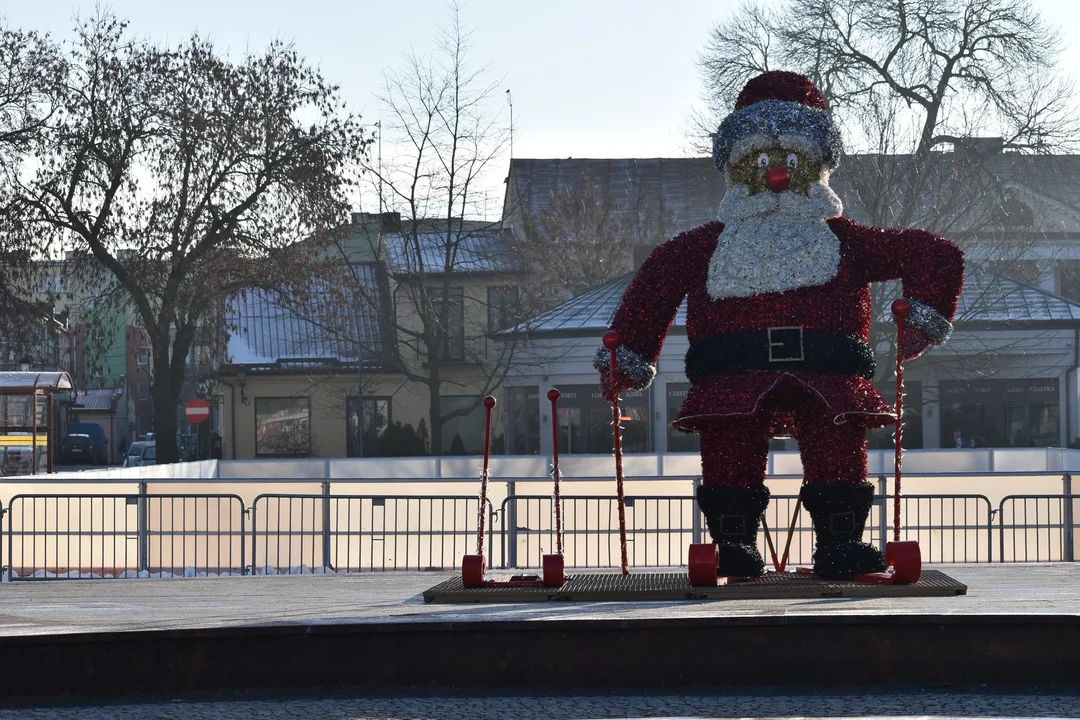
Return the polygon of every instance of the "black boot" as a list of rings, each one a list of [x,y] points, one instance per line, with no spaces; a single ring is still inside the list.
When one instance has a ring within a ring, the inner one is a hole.
[[[884,556],[878,549],[861,541],[865,525],[874,497],[874,486],[869,482],[859,484],[819,485],[804,486],[801,491],[802,501],[813,520],[816,537],[816,548],[813,556],[815,573],[825,579],[850,579],[857,574],[886,571],[887,565]]]
[[[736,488],[717,486],[700,486],[697,491],[698,506],[704,515],[713,541],[719,548],[718,576],[759,577],[764,573],[764,562],[757,548],[757,535],[760,517],[769,503],[770,491],[763,485],[751,488]]]

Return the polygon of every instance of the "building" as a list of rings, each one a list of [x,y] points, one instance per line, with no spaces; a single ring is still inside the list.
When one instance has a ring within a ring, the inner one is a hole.
[[[1066,446],[1080,437],[1080,400],[1076,376],[1080,363],[1080,157],[1035,157],[1001,154],[999,145],[973,159],[960,154],[940,159],[943,170],[916,211],[926,228],[938,229],[966,249],[969,272],[951,341],[906,368],[907,447],[952,447],[958,440],[966,446]],[[499,334],[528,348],[529,366],[506,381],[508,447],[515,453],[550,452],[549,406],[543,394],[554,385],[563,393],[559,412],[560,452],[610,452],[611,444],[610,409],[600,397],[591,359],[633,273],[616,278]],[[621,160],[513,160],[505,205],[540,214],[555,191],[589,174],[607,179],[620,190],[611,196],[664,206],[673,218],[672,234],[712,220],[725,188],[710,159]],[[695,451],[697,438],[669,428],[689,385],[682,368],[687,345],[681,309],[661,354],[656,382],[643,393],[631,392],[623,399],[624,448],[629,452]],[[867,177],[880,178],[905,158],[847,157],[831,183],[845,203],[845,215],[870,224],[881,217],[868,200]],[[978,191],[947,184],[956,176],[996,179]],[[888,400],[895,395],[886,371],[876,381]],[[889,429],[871,435],[872,446],[888,446]],[[667,238],[640,238],[645,249]],[[888,357],[887,347],[879,347],[879,365]],[[882,288],[883,295],[896,296],[898,288]]]
[[[483,441],[483,396],[498,387],[509,363],[500,358],[491,334],[519,320],[513,303],[523,272],[513,253],[506,248],[498,223],[458,222],[448,234],[445,221],[403,222],[397,213],[355,213],[338,242],[341,258],[332,280],[313,277],[301,294],[251,290],[228,301],[226,361],[218,371],[220,420],[226,458],[424,454],[433,444],[429,379],[436,373],[440,381],[440,416],[447,416],[438,436],[443,453],[480,453]],[[424,335],[427,330],[438,348],[437,367],[432,369]],[[438,322],[421,317],[428,297]]]

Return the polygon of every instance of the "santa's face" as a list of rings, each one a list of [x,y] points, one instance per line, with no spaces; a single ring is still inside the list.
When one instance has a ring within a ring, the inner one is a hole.
[[[811,184],[823,179],[823,168],[821,163],[808,158],[805,153],[777,147],[756,152],[752,152],[738,162],[728,167],[728,174],[732,182],[746,185],[751,196],[765,191],[782,192],[786,190],[807,196]]]
[[[799,153],[778,149],[754,153],[728,169],[732,182],[719,207],[718,218],[725,225],[710,263],[707,281],[708,294],[715,300],[734,297],[747,297],[824,284],[835,276],[839,266],[841,246],[825,220],[839,215],[843,209],[839,199],[828,186],[828,174],[815,162],[802,163]]]

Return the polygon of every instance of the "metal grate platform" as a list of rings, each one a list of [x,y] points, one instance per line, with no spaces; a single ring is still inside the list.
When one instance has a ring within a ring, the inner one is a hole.
[[[559,588],[533,587],[505,587],[465,588],[460,577],[454,577],[423,592],[425,602],[465,603],[470,602],[587,601],[619,601],[759,599],[873,597],[955,596],[967,594],[967,586],[938,570],[923,570],[919,582],[911,585],[887,585],[846,581],[826,581],[811,575],[792,572],[770,572],[760,578],[748,579],[712,588],[690,585],[686,572],[638,572],[625,576],[618,573],[600,572],[568,574],[564,585]]]

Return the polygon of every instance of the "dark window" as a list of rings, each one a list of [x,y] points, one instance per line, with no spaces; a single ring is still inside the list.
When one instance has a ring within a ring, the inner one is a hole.
[[[311,455],[311,437],[310,428],[311,412],[310,399],[306,397],[280,398],[257,398],[255,400],[256,430],[256,455],[268,456],[302,457]]]
[[[150,363],[150,348],[138,348],[137,353],[137,364],[140,366],[148,366]]]
[[[506,427],[508,436],[508,453],[513,454],[534,454],[540,452],[540,435],[539,386],[534,386],[508,387],[505,394],[507,413]],[[550,423],[550,418],[546,412],[543,417]],[[550,434],[550,426],[546,429]]]
[[[138,382],[138,399],[143,401],[148,400],[149,394],[148,383],[144,382]]]
[[[440,288],[430,290],[430,297],[438,331],[441,338],[441,359],[451,361],[464,361],[464,348],[465,344],[464,329],[464,314],[463,287],[450,287],[445,292]],[[445,326],[442,325],[442,317],[445,317]]]
[[[1059,294],[1072,300],[1080,300],[1080,261],[1072,260],[1060,261],[1057,268],[1058,280],[1057,290]]]
[[[440,411],[444,416],[456,410],[468,410],[467,414],[456,416],[443,421],[441,440],[441,450],[443,455],[474,455],[483,453],[486,409],[480,402],[478,396],[445,396],[440,398]],[[497,409],[493,412],[492,421],[493,428],[497,425]]]
[[[518,287],[509,285],[502,285],[498,286],[489,286],[487,290],[488,312],[488,332],[496,332],[512,325],[520,320],[520,292]]]
[[[382,455],[380,444],[391,421],[390,410],[391,406],[390,397],[347,396],[346,404],[347,456],[353,457]]]

